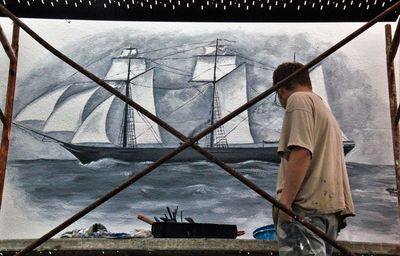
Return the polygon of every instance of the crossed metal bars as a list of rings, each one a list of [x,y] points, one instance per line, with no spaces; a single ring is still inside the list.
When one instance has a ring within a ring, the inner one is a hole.
[[[261,196],[315,233],[341,252],[346,255],[355,255],[329,237],[302,217],[297,215],[291,210],[287,208],[255,184],[226,164],[195,143],[206,135],[274,92],[287,81],[299,73],[312,67],[352,40],[382,19],[400,8],[400,0],[395,4],[342,40],[314,59],[303,67],[238,108],[212,125],[202,131],[192,138],[188,138],[165,122],[148,111],[132,100],[113,88],[107,83],[82,67],[53,47],[33,31],[19,19],[4,7],[0,3],[0,12],[11,19],[28,34],[56,56],[104,88],[115,95],[129,105],[137,110],[180,139],[183,143],[172,151],[161,158],[121,184],[113,190],[107,193],[88,206],[65,221],[38,239],[34,241],[16,255],[25,255],[94,209],[158,167],[165,162],[189,147],[192,147],[208,159],[216,164],[250,188]]]

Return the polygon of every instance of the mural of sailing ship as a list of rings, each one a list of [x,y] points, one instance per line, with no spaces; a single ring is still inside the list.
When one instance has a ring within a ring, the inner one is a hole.
[[[91,88],[66,85],[49,91],[35,99],[18,113],[14,120],[19,127],[57,143],[74,155],[82,163],[88,163],[105,158],[115,159],[125,161],[155,161],[175,148],[164,144],[157,124],[116,97],[102,88],[96,87]],[[246,63],[238,63],[236,55],[229,52],[217,39],[213,44],[205,47],[203,54],[195,56],[196,60],[189,83],[195,86],[200,84],[208,86],[211,90],[211,97],[208,102],[211,107],[206,125],[211,125],[248,101],[247,91],[248,83],[246,67]],[[273,162],[281,161],[276,153],[278,140],[255,143],[251,133],[248,112],[244,111],[240,114],[196,143],[225,162],[241,162],[249,160],[257,160]],[[154,67],[149,67],[147,58],[139,57],[138,49],[131,47],[122,50],[119,56],[112,58],[112,63],[103,80],[157,116],[154,95],[154,74],[158,70]],[[317,66],[311,73],[314,91],[329,105],[321,66]],[[169,160],[179,162],[205,160],[205,157],[192,148],[189,148]],[[345,155],[355,147],[354,142],[343,136],[344,151]],[[71,134],[70,141],[59,139],[52,134],[61,132]],[[36,121],[45,123],[40,131],[31,125]]]

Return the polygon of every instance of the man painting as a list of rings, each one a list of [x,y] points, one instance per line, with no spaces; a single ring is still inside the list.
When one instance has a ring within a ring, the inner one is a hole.
[[[313,93],[309,73],[305,70],[287,81],[276,91],[278,98],[285,111],[278,149],[278,153],[281,157],[281,162],[277,180],[277,198],[282,204],[307,220],[312,224],[320,229],[335,240],[345,217],[354,215],[354,210],[344,157],[341,131],[335,117],[319,96]],[[321,238],[283,212],[275,209],[276,229],[280,255],[331,255],[333,248]],[[300,63],[295,62],[280,64],[273,74],[273,84],[277,83],[304,66]]]

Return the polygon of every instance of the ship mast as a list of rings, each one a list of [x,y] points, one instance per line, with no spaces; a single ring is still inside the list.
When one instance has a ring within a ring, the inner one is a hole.
[[[128,129],[129,107],[127,103],[125,103],[124,119],[123,134],[123,145],[122,145],[124,148],[127,147],[128,141]],[[129,50],[128,57],[128,71],[127,75],[126,86],[125,95],[130,98],[129,94],[130,96],[130,81],[131,65],[132,45],[129,45],[131,46],[127,49]]]
[[[217,73],[217,64],[218,52],[219,44],[218,44],[220,39],[216,39],[216,43],[214,59],[213,76],[212,85],[213,83],[212,94],[211,117],[211,125],[213,125],[215,121],[221,118],[221,108],[218,94],[216,93]],[[211,132],[210,137],[210,147],[212,148],[216,146],[219,147],[228,147],[228,145],[225,133],[223,126],[219,126],[216,130]],[[218,139],[216,143],[214,143],[214,138]]]
[[[216,71],[217,65],[218,49],[218,45],[219,39],[216,39],[216,43],[215,54],[214,62],[213,79],[213,83],[212,96],[211,115],[211,125],[213,125],[215,116],[214,114],[215,102],[216,81]],[[212,131],[210,135],[210,147],[213,148],[214,146],[214,131]]]

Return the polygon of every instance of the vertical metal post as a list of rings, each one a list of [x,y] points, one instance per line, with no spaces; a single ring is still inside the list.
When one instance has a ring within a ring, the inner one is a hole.
[[[396,121],[397,107],[397,101],[396,86],[394,66],[393,58],[391,58],[391,53],[392,43],[392,36],[391,25],[387,24],[385,27],[386,47],[387,72],[388,84],[389,97],[390,107],[391,125],[392,131],[392,138],[394,158],[394,164],[395,168],[397,189],[398,201],[398,206],[400,210],[400,196],[399,192],[400,188],[400,140],[399,125]]]
[[[5,122],[3,126],[0,153],[0,210],[3,196],[3,192],[6,170],[8,154],[9,145],[11,133],[12,122],[13,108],[15,89],[17,69],[18,54],[19,40],[19,26],[14,22],[13,27],[12,44],[11,46],[14,52],[16,58],[10,58],[9,71],[7,91],[6,98],[6,103],[4,116],[5,118]]]

